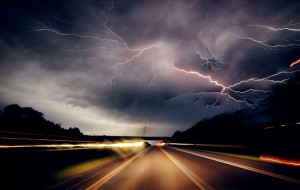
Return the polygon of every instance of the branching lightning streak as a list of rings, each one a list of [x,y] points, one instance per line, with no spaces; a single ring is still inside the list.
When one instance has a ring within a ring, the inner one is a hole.
[[[112,5],[106,15],[102,10],[102,14],[105,16],[104,26],[107,32],[111,34],[114,38],[100,38],[96,36],[90,35],[85,35],[77,33],[66,33],[62,32],[55,28],[50,25],[51,26],[48,26],[42,23],[38,23],[38,27],[33,30],[36,32],[42,32],[44,31],[53,33],[60,36],[71,36],[81,38],[96,40],[102,42],[111,42],[119,44],[120,46],[116,48],[116,47],[112,48],[102,47],[113,51],[123,50],[129,50],[127,51],[134,53],[128,58],[124,59],[120,62],[116,63],[112,68],[114,68],[113,74],[111,79],[110,86],[114,83],[117,71],[119,67],[128,63],[129,63],[139,57],[146,51],[153,48],[158,48],[161,44],[161,42],[157,43],[159,44],[150,45],[146,47],[142,48],[137,48],[133,49],[129,47],[128,43],[119,35],[108,26],[108,21],[109,23],[111,13],[115,6],[114,1],[112,0]],[[83,27],[91,29],[91,27],[86,25],[83,25],[77,22],[70,22],[59,18],[54,18],[57,20],[70,24],[75,24],[80,27]],[[120,58],[114,58],[113,56],[105,55],[106,56],[89,59],[84,59],[87,60],[95,60],[103,58],[107,58],[118,59]],[[88,48],[90,49],[80,50],[67,50],[65,51],[83,52],[93,50],[93,48]],[[97,17],[98,19],[98,16],[94,10],[92,10],[93,15]]]
[[[220,70],[221,69],[220,65],[222,62],[214,57],[213,56],[209,57],[206,58],[201,55],[200,52],[199,53],[196,49],[196,53],[200,58],[200,59],[205,61],[205,63],[202,63],[201,66],[205,67],[203,68],[207,70],[211,68],[214,71]]]
[[[72,36],[81,38],[92,39],[99,41],[105,41],[116,42],[122,44],[122,43],[116,40],[112,39],[101,38],[94,36],[89,35],[85,35],[73,33],[64,33],[55,28],[50,25],[51,26],[48,26],[42,23],[38,23],[38,28],[35,28],[34,31],[37,32],[41,32],[45,31],[55,33],[56,35],[63,36]],[[123,45],[125,45],[124,43]]]
[[[300,32],[300,29],[298,28],[290,28],[290,26],[295,26],[300,24],[300,22],[296,23],[294,23],[286,25],[282,27],[277,28],[263,25],[248,25],[252,27],[257,27],[266,29],[277,32],[280,31],[287,31],[296,32]],[[295,61],[290,64],[290,67],[292,67],[300,62],[300,59],[299,59]],[[300,45],[292,44],[287,44],[290,46],[300,46]],[[299,40],[295,40],[293,41],[297,41]]]
[[[222,87],[221,93],[222,92],[224,92],[226,88],[227,87],[221,84],[217,81],[212,79],[211,76],[207,75],[207,76],[201,74],[195,71],[187,71],[183,69],[181,69],[175,66],[173,62],[173,64],[174,68],[178,71],[183,72],[187,74],[190,74],[195,75],[201,78],[208,79],[210,83],[212,83],[216,85],[217,86]]]
[[[251,107],[255,106],[259,101],[264,99],[259,95],[271,92],[272,91],[252,88],[243,91],[237,90],[240,87],[245,84],[258,83],[262,82],[271,84],[284,84],[289,78],[293,74],[300,71],[300,70],[296,70],[292,71],[288,70],[279,72],[263,78],[251,78],[246,80],[242,80],[231,85],[226,86],[213,79],[209,76],[205,76],[195,71],[188,71],[178,68],[173,64],[176,69],[181,72],[186,72],[184,73],[195,75],[202,78],[208,79],[210,83],[213,83],[223,89],[218,94],[224,94],[228,96],[227,101],[231,99],[239,103],[244,103]],[[237,38],[250,41],[258,44],[267,50],[273,50],[277,48],[296,48],[300,47],[300,44],[291,42],[289,40],[285,40],[286,44],[278,43],[272,43],[268,40],[261,41],[250,37],[244,37],[234,34]],[[275,31],[286,31],[299,32],[300,29],[296,28],[290,28],[291,25],[285,26],[280,28],[276,28],[267,26],[259,25],[248,25],[251,26],[259,27]],[[206,64],[210,64],[213,69],[217,69],[219,67],[213,68],[210,59],[214,60],[214,57],[207,58],[203,58],[200,53],[196,52],[200,57],[202,59],[206,61],[205,65]],[[289,65],[292,67],[299,63],[300,63],[300,58]],[[180,97],[189,94],[188,93],[177,96]],[[218,100],[216,99],[212,105],[214,105]],[[293,26],[300,24],[300,22],[292,25]],[[256,94],[258,97],[252,96]],[[177,99],[175,97],[170,100]],[[285,74],[285,77],[280,76]],[[296,40],[292,40],[295,42]],[[280,78],[282,79],[275,79]]]
[[[112,86],[114,83],[117,71],[117,69],[121,66],[129,63],[134,60],[140,56],[146,51],[153,48],[157,48],[162,44],[160,43],[157,45],[150,45],[150,46],[143,49],[139,49],[138,52],[139,53],[134,55],[130,58],[129,58],[122,62],[120,62],[116,64],[115,63],[114,69],[115,67],[114,71],[113,76],[111,80],[110,86]],[[151,80],[152,82],[152,79]]]
[[[172,101],[190,94],[197,95],[216,95],[216,97],[209,102],[208,106],[219,106],[218,103],[220,99],[221,95],[227,97],[226,101],[228,105],[230,101],[236,102],[239,107],[243,104],[253,108],[257,106],[259,101],[263,99],[261,95],[269,93],[271,91],[251,88],[246,90],[237,90],[240,85],[253,82],[266,82],[274,84],[283,84],[288,80],[287,78],[275,80],[274,78],[282,74],[291,75],[300,70],[294,71],[282,71],[266,77],[264,78],[252,78],[238,82],[228,86],[222,84],[208,75],[204,75],[196,71],[189,71],[175,66],[174,59],[172,63],[175,70],[182,73],[195,76],[202,79],[208,80],[208,82],[215,85],[221,89],[213,92],[190,92],[178,95],[166,101]],[[50,32],[60,36],[68,36],[81,38],[94,40],[102,42],[107,42],[116,43],[118,47],[111,48],[105,47],[101,47],[115,51],[124,50],[131,52],[125,59],[114,58],[120,60],[111,67],[114,68],[110,84],[110,86],[114,85],[118,69],[124,65],[130,64],[139,57],[143,55],[143,53],[153,48],[158,48],[161,46],[161,42],[141,48],[131,48],[126,41],[126,40],[116,33],[109,25],[110,17],[115,6],[114,1],[112,0],[112,4],[107,13],[101,11],[105,18],[104,25],[107,34],[110,34],[110,38],[102,38],[92,35],[86,35],[78,33],[66,33],[58,30],[50,25],[46,25],[42,23],[38,23],[38,27],[33,30],[36,32]],[[244,37],[234,34],[237,38],[254,42],[268,50],[278,48],[291,48],[300,47],[300,44],[286,42],[288,44],[274,44],[268,43],[268,40],[262,41],[248,37]],[[210,55],[207,57],[202,56],[201,53],[195,50],[197,55],[199,56],[201,60],[206,61],[202,65],[206,69],[210,68],[214,71],[220,70],[222,62],[211,54],[205,44],[204,45],[207,49]],[[286,27],[280,28],[276,28],[258,25],[251,25],[275,31],[281,31],[286,30],[296,32],[300,31],[300,29],[290,28]],[[56,18],[57,20],[65,22],[69,24],[75,24],[80,27],[92,28],[86,25],[83,25],[77,22],[69,22]],[[69,51],[81,52],[93,50],[93,48],[82,50],[66,50]],[[300,62],[300,59],[290,64],[291,67]],[[92,14],[98,19],[98,16],[94,10],[92,10]],[[154,73],[149,84],[153,82],[155,75]],[[199,100],[199,99],[193,103],[196,104]]]
[[[177,71],[186,73],[187,74],[194,75],[201,78],[210,80],[208,81],[222,88],[219,92],[203,92],[197,93],[193,92],[181,94],[172,98],[171,97],[168,101],[176,100],[178,98],[191,94],[196,94],[201,95],[211,93],[217,93],[220,95],[225,95],[228,97],[227,100],[228,102],[231,98],[234,102],[238,102],[238,107],[240,103],[244,103],[248,106],[253,108],[257,106],[259,101],[263,100],[263,94],[266,94],[271,92],[270,90],[252,89],[252,88],[242,91],[233,89],[243,84],[253,82],[266,82],[274,84],[283,84],[289,79],[287,78],[275,80],[277,79],[271,79],[273,78],[278,77],[282,74],[291,75],[295,73],[300,71],[300,70],[288,71],[282,71],[266,77],[262,78],[252,78],[245,80],[243,80],[232,85],[227,86],[222,84],[217,81],[212,79],[211,76],[206,76],[198,72],[194,71],[187,71],[183,69],[178,68],[173,64],[174,67]],[[215,100],[214,104],[210,104],[212,105],[216,104],[218,100]]]
[[[272,75],[268,76],[264,78],[252,78],[245,80],[243,80],[232,85],[231,85],[227,87],[231,89],[233,88],[244,83],[255,82],[264,82],[279,83],[283,83],[288,80],[287,79],[277,80],[273,80],[270,78],[278,76],[281,74],[286,74],[291,75],[297,72],[299,72],[299,70],[290,71],[286,70],[288,71],[281,71]]]
[[[197,50],[195,50],[196,54],[200,57],[200,59],[205,61],[205,63],[200,64],[205,70],[209,70],[210,69],[215,72],[216,71],[221,69],[221,65],[225,62],[222,61],[212,54],[205,42],[206,41],[202,40],[202,34],[203,33],[199,34],[204,47],[208,54],[209,55],[205,57]]]
[[[257,40],[253,38],[247,37],[243,37],[236,34],[234,34],[237,38],[250,41],[258,44],[264,48],[264,49],[269,50],[270,50],[278,48],[293,48],[300,47],[300,44],[293,43],[283,44],[276,44],[274,45],[266,43],[268,42],[268,40],[264,40],[264,41]]]
[[[272,44],[268,43],[268,40],[260,41],[262,40],[257,40],[253,38],[247,37],[243,37],[236,34],[233,34],[237,37],[241,39],[248,40],[256,43],[260,45],[264,48],[268,49],[283,48],[293,48],[300,47],[300,44],[294,43],[290,43],[290,41],[288,40],[286,40],[287,44]],[[300,29],[298,28],[291,28],[288,26],[294,26],[300,24],[300,23],[294,23],[296,24],[292,24],[277,28],[263,25],[249,25],[247,26],[253,27],[257,27],[266,29],[277,32],[280,31],[287,31],[296,32],[300,32]],[[292,40],[295,41],[297,40]]]
[[[112,0],[112,5],[107,14],[105,14],[102,10],[103,16],[104,14],[105,20],[104,25],[107,30],[115,37],[120,40],[122,45],[123,45],[129,50],[133,52],[137,52],[137,54],[135,54],[131,57],[121,62],[117,63],[114,67],[115,68],[113,74],[110,85],[111,87],[114,83],[115,79],[117,71],[117,70],[120,66],[128,63],[132,61],[143,54],[146,51],[153,48],[158,48],[161,44],[161,42],[160,41],[158,45],[151,45],[147,47],[140,49],[131,49],[128,45],[126,41],[114,31],[109,27],[108,28],[108,24],[110,17],[111,13],[115,6],[114,3],[114,1]]]
[[[288,31],[299,32],[300,30],[300,29],[294,28],[284,27],[276,28],[268,26],[260,25],[249,25],[247,26],[258,27],[268,29],[274,31]]]

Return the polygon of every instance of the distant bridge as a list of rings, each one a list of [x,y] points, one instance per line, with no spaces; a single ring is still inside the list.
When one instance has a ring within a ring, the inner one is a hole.
[[[166,137],[150,136],[107,136],[103,135],[105,136],[88,136],[88,138],[95,140],[103,141],[104,140],[130,140],[135,139],[152,140],[169,140],[172,138],[170,137]]]

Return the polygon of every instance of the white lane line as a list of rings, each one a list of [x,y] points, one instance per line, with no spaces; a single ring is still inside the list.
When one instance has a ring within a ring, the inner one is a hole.
[[[206,190],[213,190],[213,188],[208,185],[205,181],[201,179],[191,171],[188,169],[182,164],[168,153],[165,150],[161,149],[164,154],[181,170],[199,189]]]
[[[298,184],[300,184],[300,180],[298,179],[297,179],[282,175],[255,168],[248,166],[243,165],[228,161],[217,158],[216,158],[198,153],[193,152],[186,150],[176,148],[172,147],[169,148],[175,149],[179,151],[187,153],[204,158],[208,159],[225,164],[243,169],[251,171],[269,176],[277,178],[283,180]]]
[[[121,171],[133,161],[139,156],[147,150],[149,149],[149,148],[139,153],[133,157],[126,161],[118,167],[103,177],[101,178],[97,181],[85,189],[88,190],[94,190],[98,189],[104,184],[117,174]]]

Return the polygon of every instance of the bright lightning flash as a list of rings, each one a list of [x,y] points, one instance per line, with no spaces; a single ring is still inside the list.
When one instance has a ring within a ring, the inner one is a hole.
[[[273,79],[282,74],[290,75],[297,71],[289,72],[291,71],[284,71],[262,78],[252,78],[238,82],[228,86],[222,84],[208,75],[207,76],[195,71],[189,71],[175,66],[173,57],[173,68],[177,71],[186,74],[196,76],[199,78],[204,79],[220,88],[220,91],[210,92],[206,92],[207,94],[211,93],[218,94],[218,97],[213,102],[215,103],[209,105],[216,105],[219,99],[219,95],[224,95],[227,97],[227,101],[232,100],[240,105],[241,104],[245,104],[250,107],[255,107],[265,94],[270,92],[269,91],[255,88],[249,88],[242,91],[237,89],[244,84],[250,84],[254,82],[262,82],[270,84],[283,84],[288,79]],[[50,27],[40,23],[38,28],[34,30],[38,32],[45,31],[53,33],[60,36],[70,36],[80,38],[95,40],[101,42],[110,43],[117,50],[123,50],[130,53],[125,55],[127,57],[114,64],[113,69],[113,74],[111,79],[110,86],[114,85],[117,73],[119,68],[131,63],[139,57],[143,55],[144,52],[153,48],[160,49],[161,42],[147,46],[147,47],[132,49],[125,40],[108,26],[112,10],[115,6],[112,0],[112,5],[107,14],[101,11],[105,19],[103,27],[110,36],[110,38],[100,38],[97,36],[86,35],[73,33],[65,33],[53,28],[50,24]],[[267,41],[262,41],[247,37],[242,37],[234,34],[237,38],[250,41],[258,44],[265,49],[270,50],[277,48],[291,48],[300,47],[300,44],[296,43],[278,44],[272,44]],[[221,61],[213,56],[209,51],[205,43],[204,44],[210,55],[209,57],[204,57],[196,50],[196,54],[204,61],[203,66],[206,68],[210,67],[214,71],[219,70],[220,68]],[[256,25],[251,25],[254,26],[264,28],[274,31],[288,30],[296,32],[300,29],[293,29],[286,27],[276,29],[271,27]],[[75,24],[81,27],[89,27],[75,22],[67,22],[70,24]],[[296,62],[291,63],[290,67],[294,66],[300,62],[299,58]],[[178,97],[184,96],[181,94],[168,100],[174,100]],[[97,12],[93,12],[96,18],[98,18]],[[152,83],[155,75],[154,73],[150,83]],[[60,19],[58,20],[62,21],[64,20]],[[250,97],[254,95],[256,97]]]

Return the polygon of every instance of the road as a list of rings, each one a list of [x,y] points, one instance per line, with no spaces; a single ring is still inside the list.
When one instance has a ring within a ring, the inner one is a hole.
[[[274,189],[300,189],[300,167],[292,167],[257,161],[210,153],[192,150],[180,149],[169,147],[150,147],[126,159],[119,159],[66,181],[51,187],[50,189],[84,189],[91,190],[98,189],[109,190],[113,189],[132,190],[138,189],[149,190],[170,190],[183,189],[187,190],[202,189]]]

